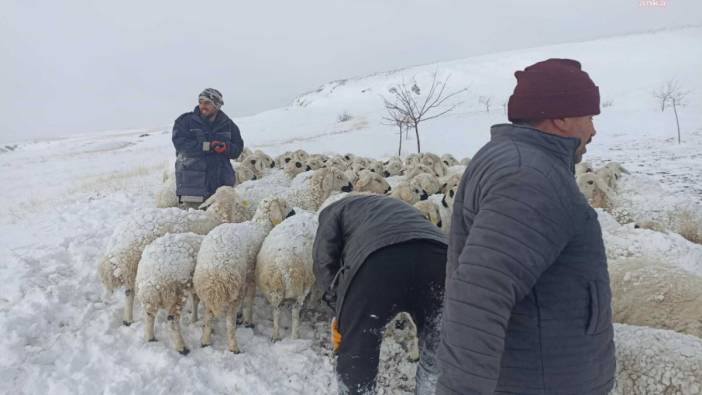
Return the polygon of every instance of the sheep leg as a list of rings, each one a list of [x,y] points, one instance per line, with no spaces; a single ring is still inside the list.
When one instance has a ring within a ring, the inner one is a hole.
[[[236,334],[237,325],[236,322],[236,313],[239,308],[239,301],[235,301],[230,304],[229,309],[226,313],[226,325],[227,329],[228,345],[229,351],[236,354],[240,353],[240,351],[237,343]]]
[[[256,287],[255,282],[253,278],[253,272],[250,279],[247,278],[247,283],[245,295],[243,303],[243,325],[247,328],[254,328],[255,326],[253,323],[252,314],[253,316],[253,307],[254,299],[256,291]]]
[[[134,294],[134,290],[129,288],[125,290],[125,294],[126,298],[123,319],[123,324],[126,326],[130,326],[133,322],[133,314]]]
[[[156,340],[154,333],[154,329],[155,323],[156,312],[150,311],[145,311],[145,327],[144,325],[145,333],[145,340],[148,342],[155,342]]]
[[[192,304],[192,311],[191,322],[194,322],[193,323],[198,321],[198,311],[199,299],[198,295],[194,292],[191,294]]]
[[[406,317],[409,325],[407,338],[406,338],[409,356],[409,360],[413,362],[419,361],[420,357],[418,333],[417,328],[413,321],[410,317]]]
[[[203,321],[204,319],[204,323],[202,332],[201,345],[202,347],[206,347],[211,344],[212,328],[213,315],[212,311],[207,307],[205,310]]]
[[[280,310],[280,306],[281,305],[277,304],[273,306],[273,327],[271,339],[274,342],[278,341],[281,339],[280,335],[279,324]]]
[[[175,346],[176,351],[183,355],[187,355],[190,351],[185,345],[184,340],[182,336],[180,325],[180,321],[181,315],[180,306],[175,305],[170,308],[169,314],[167,318],[169,322],[173,341]]]
[[[292,326],[290,339],[299,339],[300,316],[303,303],[300,299],[297,302],[293,304],[292,309]]]

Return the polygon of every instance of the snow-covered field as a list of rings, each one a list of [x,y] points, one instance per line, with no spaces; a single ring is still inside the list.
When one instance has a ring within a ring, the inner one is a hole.
[[[185,357],[172,350],[161,315],[157,324],[157,343],[144,343],[141,307],[135,307],[136,322],[128,328],[121,324],[122,294],[104,299],[96,268],[115,224],[136,209],[153,206],[163,167],[173,156],[169,127],[157,129],[103,133],[45,141],[28,142],[0,150],[0,198],[5,207],[0,216],[0,393],[165,393],[316,394],[337,392],[328,342],[328,318],[310,310],[303,314],[302,340],[269,341],[272,325],[269,307],[258,297],[255,329],[239,328],[240,355],[227,353],[222,322],[216,326],[214,347],[199,348],[200,327],[184,318],[184,337],[192,352]],[[393,128],[380,124],[384,111],[381,98],[392,84],[415,77],[422,84],[435,70],[442,76],[450,75],[450,89],[469,88],[456,112],[421,126],[423,150],[469,157],[489,139],[489,125],[507,121],[502,107],[514,85],[513,71],[548,57],[578,58],[600,88],[603,101],[610,103],[596,119],[597,132],[585,158],[597,165],[614,159],[631,171],[625,192],[643,209],[655,209],[675,201],[702,207],[702,65],[702,28],[684,29],[516,51],[406,69],[330,83],[299,97],[291,106],[236,120],[247,145],[274,154],[301,147],[309,152],[350,152],[379,159],[396,153],[398,136]],[[605,238],[611,252],[626,257],[644,252],[702,277],[702,247],[678,236],[650,231],[615,232],[605,223]],[[391,342],[384,346],[382,388],[387,394],[412,391],[413,364],[406,362],[400,346]],[[680,109],[683,143],[676,144],[673,112],[661,112],[651,92],[673,77],[690,92],[687,106]],[[494,105],[489,114],[478,103],[478,96],[492,96]],[[339,123],[337,117],[347,111],[353,118]],[[405,153],[410,153],[415,141],[404,141]],[[174,109],[174,118],[188,109]],[[289,316],[284,316],[283,325],[289,327]]]

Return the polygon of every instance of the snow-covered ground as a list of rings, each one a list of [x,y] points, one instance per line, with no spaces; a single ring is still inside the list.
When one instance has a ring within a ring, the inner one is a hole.
[[[5,205],[0,218],[0,393],[230,393],[253,394],[335,393],[336,386],[328,343],[328,318],[314,311],[305,311],[301,339],[270,343],[271,312],[262,299],[257,298],[256,329],[239,328],[240,355],[227,353],[222,322],[217,324],[213,348],[199,348],[199,326],[184,319],[184,336],[192,351],[186,358],[172,350],[161,315],[157,325],[157,343],[144,343],[141,307],[135,307],[136,323],[127,328],[121,325],[122,294],[104,299],[96,268],[115,224],[137,208],[152,207],[163,167],[173,156],[169,127],[158,129],[106,133],[24,143],[0,151],[0,199]],[[614,159],[632,172],[626,192],[637,196],[637,205],[652,209],[672,201],[686,201],[699,208],[702,203],[702,71],[702,28],[684,29],[509,52],[411,68],[329,83],[295,100],[290,106],[237,120],[247,145],[274,154],[299,147],[311,152],[351,152],[380,159],[396,153],[398,136],[393,128],[380,124],[384,111],[381,98],[392,84],[415,77],[422,84],[435,70],[442,76],[450,75],[450,89],[469,88],[456,112],[421,126],[423,150],[469,157],[489,139],[489,125],[507,121],[502,106],[514,87],[513,71],[548,57],[578,58],[600,88],[603,100],[609,104],[596,119],[597,132],[585,158],[597,165]],[[702,275],[702,247],[675,235],[643,230],[618,230],[606,222],[605,237],[612,254],[628,256],[645,252],[689,270],[692,275]],[[412,391],[413,364],[407,363],[398,343],[384,344],[383,376],[380,381],[386,394]],[[683,143],[676,144],[673,112],[661,112],[651,92],[673,77],[690,92],[687,106],[680,109]],[[478,103],[478,96],[492,96],[494,105],[489,114]],[[410,153],[416,141],[404,140],[405,153]],[[351,113],[352,119],[338,123],[339,114]],[[642,186],[647,182],[657,185],[655,194]],[[188,109],[174,109],[174,118]],[[289,312],[282,324],[289,327]]]

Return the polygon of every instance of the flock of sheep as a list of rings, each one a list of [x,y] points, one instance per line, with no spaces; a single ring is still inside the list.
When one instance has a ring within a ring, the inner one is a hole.
[[[116,227],[99,268],[100,278],[108,291],[124,286],[126,298],[123,321],[126,326],[133,322],[134,296],[141,302],[145,316],[145,339],[154,342],[154,320],[159,309],[166,310],[175,349],[182,354],[189,353],[180,330],[180,317],[188,296],[192,297],[192,323],[198,320],[198,306],[201,301],[204,309],[201,345],[206,346],[212,343],[212,319],[223,316],[226,321],[228,349],[236,354],[240,351],[236,338],[237,314],[241,307],[243,325],[251,326],[254,297],[258,291],[273,307],[273,340],[280,339],[279,315],[283,300],[293,300],[291,338],[299,337],[300,312],[304,304],[315,306],[320,302],[313,296],[312,246],[316,231],[318,211],[349,193],[371,193],[388,195],[414,206],[430,221],[447,233],[451,225],[451,210],[460,179],[470,159],[457,160],[451,155],[417,154],[380,161],[348,154],[331,156],[294,151],[273,158],[260,151],[251,152],[248,148],[234,164],[237,176],[237,187],[222,187],[196,210],[179,210],[175,189],[174,165],[170,164],[164,171],[163,184],[156,198],[156,207],[135,213]],[[610,263],[615,318],[615,339],[617,347],[617,393],[701,393],[702,387],[702,280],[667,266],[639,257]],[[626,207],[617,207],[617,183],[627,171],[614,162],[597,170],[584,163],[576,166],[576,181],[592,205],[614,214],[625,211]],[[655,295],[673,290],[671,308],[662,308],[661,301],[646,303],[647,295]],[[650,350],[665,356],[665,363],[655,363]],[[684,355],[670,351],[683,347],[695,351]],[[415,338],[410,348],[415,359],[417,351]]]

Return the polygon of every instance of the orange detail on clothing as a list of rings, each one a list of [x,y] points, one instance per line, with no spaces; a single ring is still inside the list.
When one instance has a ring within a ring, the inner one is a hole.
[[[331,325],[331,339],[333,350],[335,353],[337,351],[340,345],[342,340],[342,336],[338,329],[337,322],[336,318],[333,318]]]

